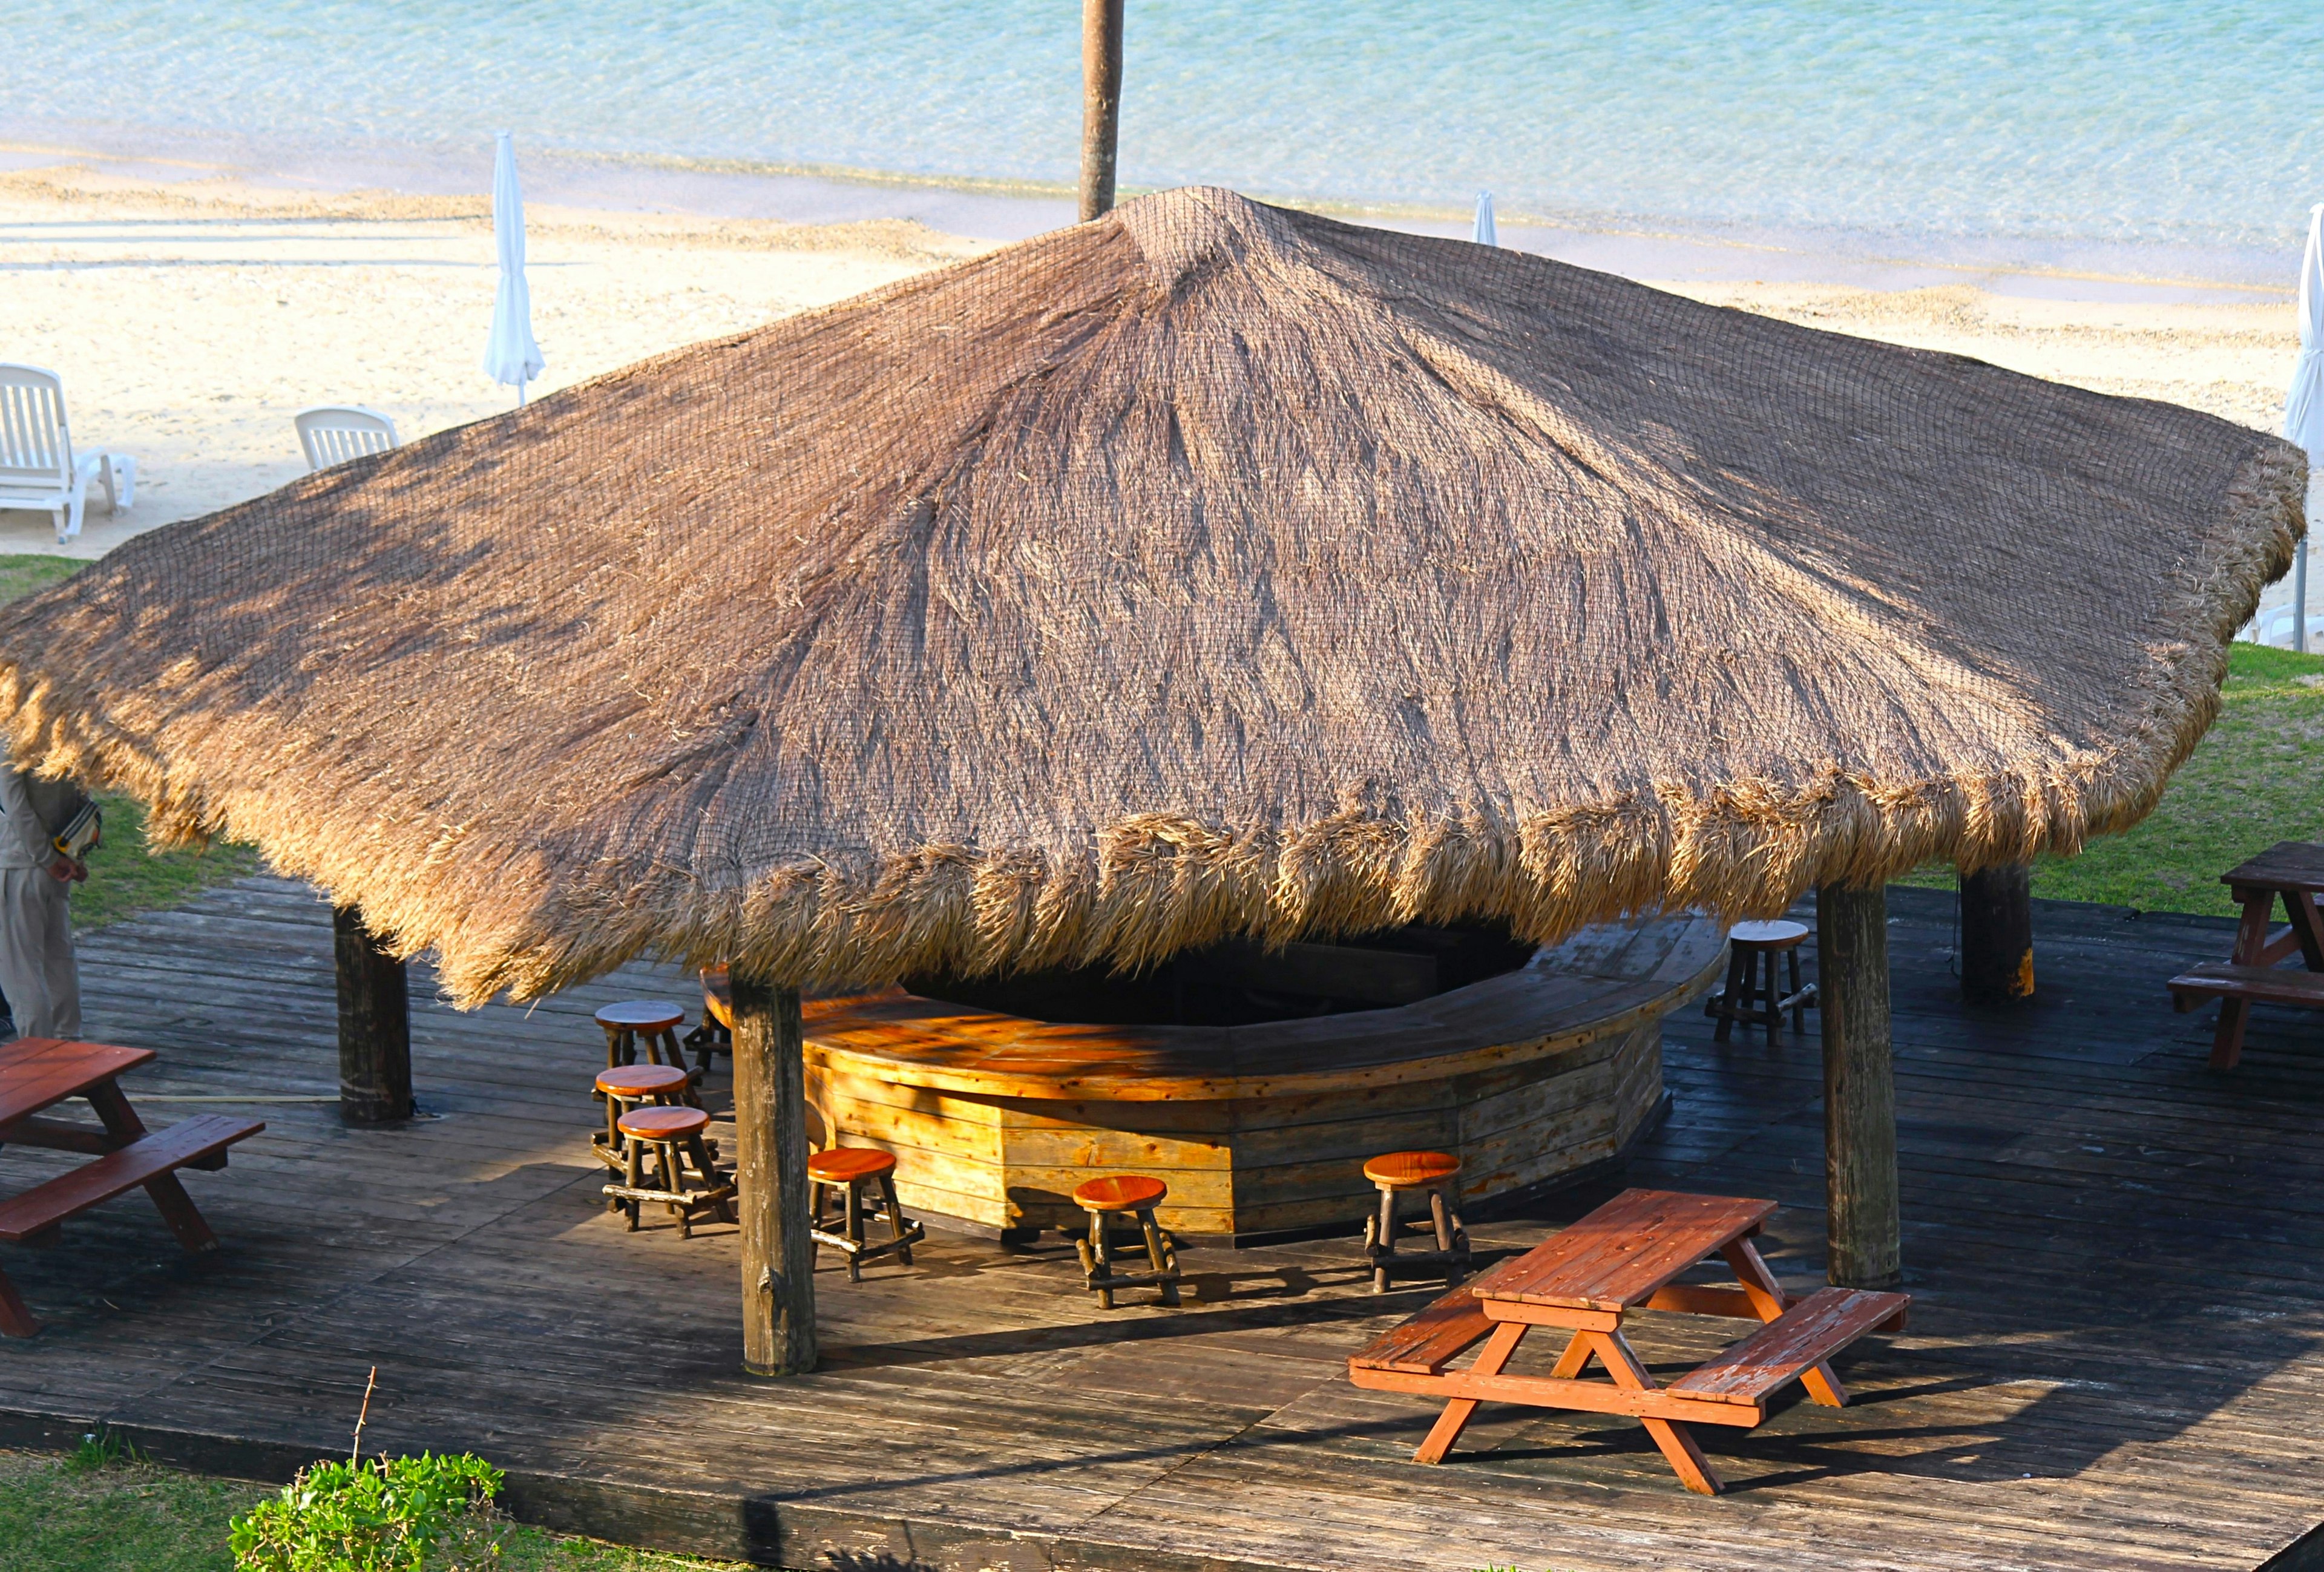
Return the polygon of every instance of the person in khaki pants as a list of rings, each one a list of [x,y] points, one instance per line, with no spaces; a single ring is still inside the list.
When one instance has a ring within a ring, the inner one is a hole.
[[[60,851],[34,807],[24,777],[13,768],[0,767],[0,991],[5,991],[19,1033],[25,1036],[78,1038],[81,1030],[79,987],[70,925],[69,892],[72,885],[88,878],[86,864]]]

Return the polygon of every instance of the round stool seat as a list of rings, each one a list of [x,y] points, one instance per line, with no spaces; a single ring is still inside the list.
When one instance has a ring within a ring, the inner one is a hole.
[[[1461,1165],[1457,1157],[1439,1152],[1415,1151],[1383,1154],[1366,1161],[1362,1172],[1367,1180],[1382,1189],[1401,1190],[1433,1187],[1457,1176]]]
[[[1163,1181],[1146,1175],[1116,1175],[1090,1180],[1075,1187],[1072,1198],[1080,1208],[1092,1212],[1125,1211],[1152,1206],[1167,1196],[1167,1187]]]
[[[710,1117],[702,1109],[687,1107],[653,1107],[632,1109],[621,1116],[617,1126],[622,1134],[648,1140],[660,1141],[679,1140],[700,1134],[708,1125]]]
[[[807,1173],[811,1179],[835,1184],[845,1184],[892,1172],[897,1165],[895,1156],[884,1152],[868,1148],[832,1148],[811,1155],[807,1163]]]
[[[676,1094],[691,1083],[687,1071],[678,1065],[639,1064],[607,1069],[596,1076],[596,1089],[606,1094],[630,1099]]]
[[[1799,945],[1807,936],[1810,931],[1805,924],[1791,920],[1746,922],[1738,924],[1730,931],[1729,939],[1737,944],[1754,948],[1784,950]]]
[[[603,1027],[654,1033],[674,1028],[684,1022],[683,1007],[661,1001],[635,1000],[614,1003],[595,1012],[595,1020]]]

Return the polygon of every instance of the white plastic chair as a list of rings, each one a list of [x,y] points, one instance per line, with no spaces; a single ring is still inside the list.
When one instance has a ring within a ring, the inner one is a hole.
[[[2292,607],[2286,605],[2273,610],[2255,621],[2252,626],[2255,642],[2288,649],[2292,647],[2295,616]],[[2308,619],[2306,646],[2310,652],[2324,653],[2324,611],[2310,611]]]
[[[310,470],[318,470],[357,456],[385,451],[400,445],[392,420],[374,409],[356,406],[317,406],[298,412],[294,422]]]
[[[47,510],[56,518],[56,539],[62,544],[80,534],[88,487],[93,479],[102,483],[109,514],[132,506],[136,464],[129,455],[104,452],[75,456],[70,439],[61,379],[56,372],[28,365],[0,363],[0,509]]]

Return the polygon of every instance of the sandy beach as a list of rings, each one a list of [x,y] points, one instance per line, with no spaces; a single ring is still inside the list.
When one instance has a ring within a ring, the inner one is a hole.
[[[45,366],[63,374],[77,448],[128,452],[140,464],[136,505],[115,519],[93,507],[80,539],[59,548],[47,514],[0,510],[0,552],[57,552],[95,557],[133,534],[259,495],[306,472],[291,417],[309,404],[354,402],[387,413],[405,441],[512,408],[514,391],[489,380],[479,367],[496,283],[488,198],[317,197],[213,179],[162,186],[67,167],[0,175],[0,268],[10,279],[0,358]],[[534,397],[661,352],[835,300],[981,248],[904,222],[813,226],[532,208],[527,214],[533,324],[548,368],[528,394]]]
[[[67,161],[0,175],[0,267],[11,279],[0,357],[55,368],[65,375],[78,446],[133,453],[141,465],[136,507],[115,519],[96,507],[72,554],[94,557],[134,533],[259,494],[304,472],[290,418],[301,406],[325,402],[364,403],[390,414],[406,440],[508,409],[512,393],[485,378],[478,364],[495,283],[488,199],[361,193],[323,197],[214,179],[159,182]],[[658,353],[842,298],[991,246],[903,221],[798,225],[533,206],[528,215],[534,326],[549,366],[537,395]],[[1963,285],[1886,291],[1807,283],[1665,282],[1696,297],[1841,332],[1961,354],[2106,392],[2172,400],[2256,427],[2273,427],[2297,341],[2290,293],[2231,304],[2034,299]],[[0,511],[0,552],[57,551],[46,514]]]

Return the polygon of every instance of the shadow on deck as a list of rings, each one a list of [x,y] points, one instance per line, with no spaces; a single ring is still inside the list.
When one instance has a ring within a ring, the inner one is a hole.
[[[1425,1286],[1372,1298],[1351,1239],[1185,1253],[1189,1308],[1096,1311],[1064,1245],[1021,1248],[934,1233],[914,1266],[820,1273],[825,1367],[809,1379],[764,1384],[741,1375],[733,1230],[625,1232],[599,1209],[587,1085],[603,1052],[588,1012],[621,996],[691,997],[676,974],[641,967],[525,1011],[422,1009],[414,1028],[422,1121],[398,1131],[349,1131],[337,1121],[328,912],[299,886],[256,878],[86,942],[89,1034],[162,1052],[125,1086],[154,1125],[250,1096],[271,1126],[221,1173],[187,1176],[228,1248],[204,1262],[180,1257],[152,1209],[125,1199],[70,1227],[61,1250],[9,1252],[6,1264],[49,1330],[0,1347],[0,1442],[64,1446],[102,1418],[165,1460],[270,1478],[346,1446],[368,1369],[381,1370],[366,1442],[392,1449],[477,1449],[507,1467],[520,1514],[606,1537],[799,1568],[1381,1568],[1727,1567],[2156,1567],[2306,1566],[2298,1539],[2324,1515],[2324,1016],[2259,1010],[2240,1071],[2205,1071],[2210,1016],[2174,1016],[2162,979],[2228,948],[2230,923],[2039,903],[2040,1004],[2010,1015],[1966,1012],[1950,972],[1951,896],[1900,888],[1891,901],[1911,1334],[1860,1345],[1843,1369],[1858,1402],[1840,1412],[1796,1404],[1757,1433],[1701,1435],[1733,1493],[1712,1502],[1680,1490],[1640,1430],[1606,1418],[1487,1408],[1443,1468],[1407,1462],[1434,1407],[1347,1384],[1344,1356],[1433,1295]],[[1675,1112],[1631,1163],[1627,1181],[1778,1199],[1769,1257],[1795,1285],[1821,1278],[1820,1058],[1813,1034],[1716,1045],[1692,1013],[1672,1021],[1665,1066]],[[1575,1189],[1474,1228],[1480,1246],[1514,1250],[1605,1198],[1619,1181]],[[1728,1324],[1654,1316],[1639,1322],[1641,1353],[1671,1374],[1731,1337]],[[59,1160],[0,1151],[0,1192],[22,1187]]]

